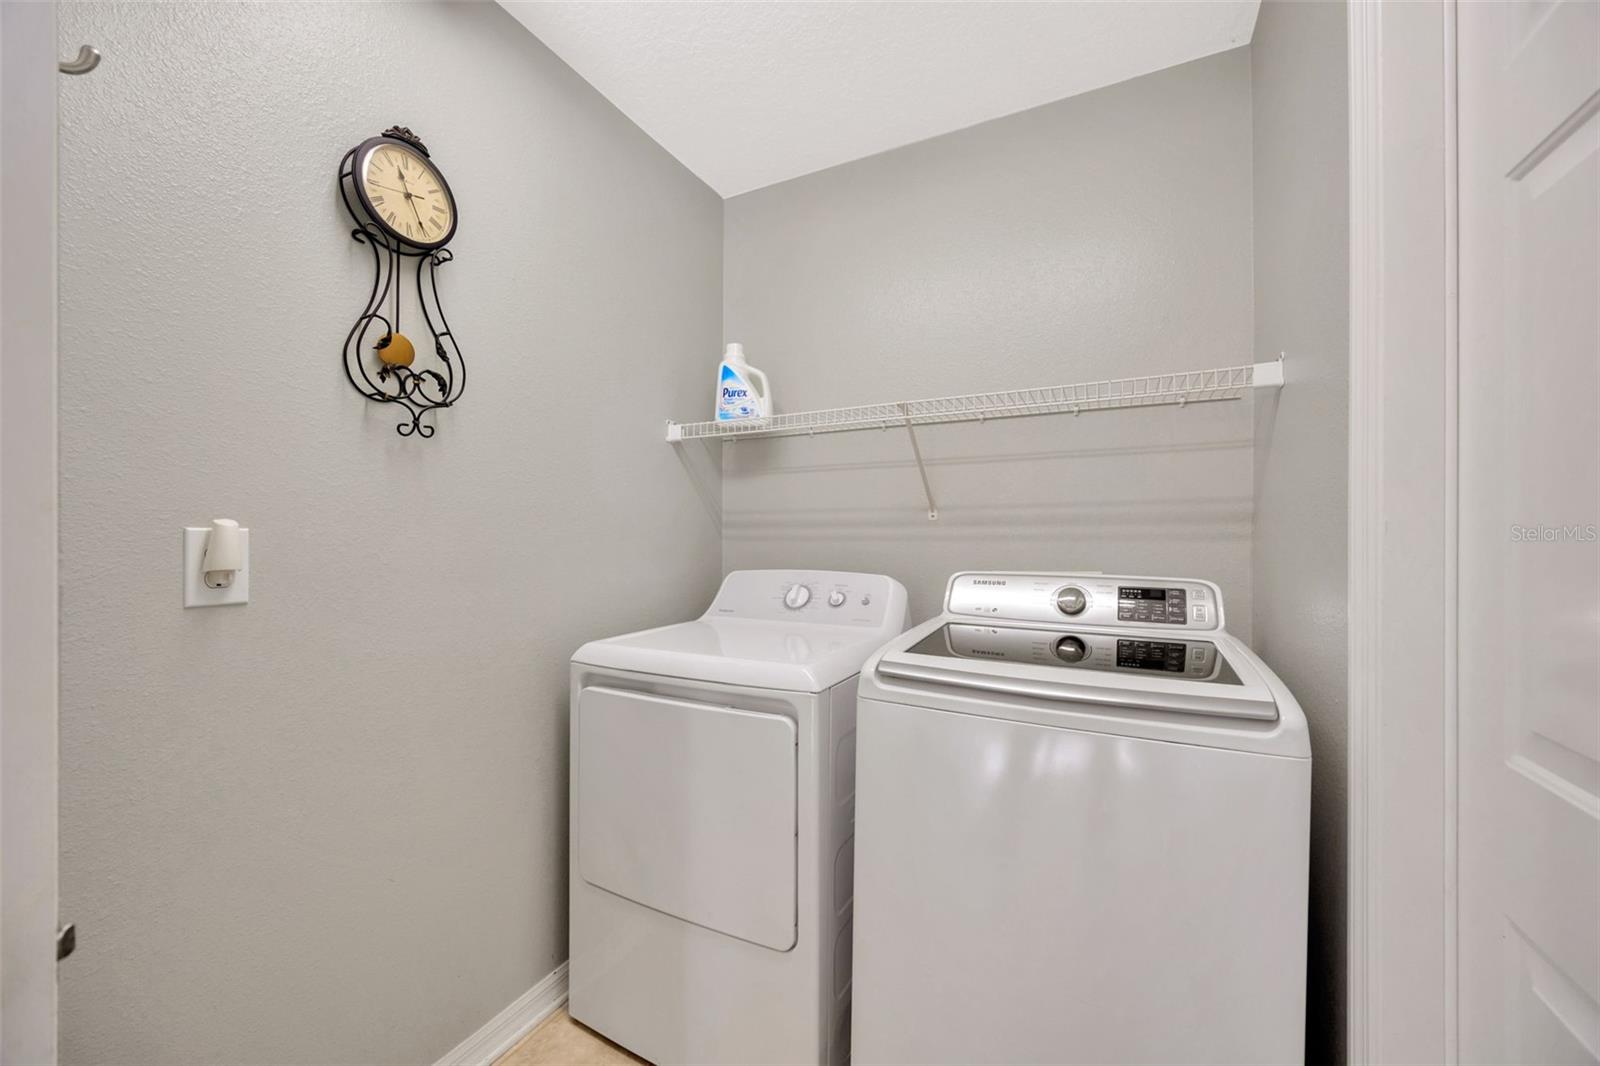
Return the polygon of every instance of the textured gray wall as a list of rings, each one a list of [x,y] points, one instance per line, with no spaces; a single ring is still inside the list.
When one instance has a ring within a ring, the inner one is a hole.
[[[1250,68],[1248,50],[1239,49],[733,198],[725,217],[725,337],[745,343],[750,360],[771,375],[780,411],[1251,363],[1252,352]],[[929,523],[904,431],[741,443],[724,449],[725,568],[780,565],[882,570],[907,584],[914,618],[936,612],[948,574],[961,568],[1092,569],[1215,579],[1225,591],[1234,629],[1250,633],[1251,410],[1248,402],[927,428],[919,433],[941,514]]]
[[[92,77],[61,80],[62,915],[80,927],[79,951],[61,970],[62,1062],[432,1062],[565,959],[566,657],[584,639],[678,619],[707,603],[718,577],[717,471],[691,468],[660,440],[661,420],[707,403],[720,330],[721,202],[494,4],[61,5],[61,55],[89,40],[107,56]],[[369,263],[334,192],[342,152],[396,121],[422,133],[461,200],[461,227],[440,285],[471,370],[466,396],[429,441],[399,439],[392,414],[358,398],[341,373],[338,350],[369,285]],[[252,604],[187,612],[180,607],[179,526],[230,516],[252,528]]]
[[[1298,696],[1309,719],[1314,757],[1310,967],[1307,1046],[1308,1062],[1345,1061],[1346,800],[1346,683],[1348,319],[1348,201],[1346,15],[1344,2],[1266,2],[1261,7],[1251,51],[1253,72],[1256,328],[1257,350],[1288,353],[1288,385],[1258,413],[1254,555],[1255,646]]]

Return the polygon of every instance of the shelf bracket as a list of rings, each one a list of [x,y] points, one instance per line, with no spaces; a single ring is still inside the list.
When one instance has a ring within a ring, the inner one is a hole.
[[[1253,365],[1251,385],[1255,388],[1281,388],[1284,384],[1284,365],[1285,353],[1281,352],[1276,360],[1257,363]]]
[[[928,520],[937,521],[938,511],[913,424],[906,403],[897,404],[901,412],[918,469],[928,506]]]

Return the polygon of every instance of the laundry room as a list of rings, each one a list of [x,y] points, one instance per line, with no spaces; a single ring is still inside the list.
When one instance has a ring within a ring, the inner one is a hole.
[[[3,677],[0,722],[0,1064],[1173,1063],[1600,1062],[1600,713],[1598,485],[1558,473],[1599,452],[1600,4],[1362,0],[911,0],[457,0],[0,2]],[[1512,372],[1531,350],[1547,358],[1542,385]]]

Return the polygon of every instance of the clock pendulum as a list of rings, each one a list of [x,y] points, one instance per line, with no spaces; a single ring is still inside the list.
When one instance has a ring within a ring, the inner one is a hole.
[[[409,367],[415,360],[415,348],[411,341],[401,333],[391,333],[381,338],[372,346],[383,363],[393,366]]]
[[[420,139],[407,128],[395,126],[355,147],[344,156],[339,169],[340,195],[355,225],[352,237],[372,250],[374,275],[366,305],[347,336],[344,348],[344,369],[353,387],[370,401],[400,405],[406,413],[396,428],[401,436],[433,437],[436,427],[422,419],[429,412],[454,405],[465,386],[465,363],[439,302],[436,269],[454,258],[447,245],[456,231],[456,203],[449,186]],[[400,331],[401,273],[406,262],[414,263],[416,292],[424,326],[432,338],[435,366],[419,367],[416,345]]]

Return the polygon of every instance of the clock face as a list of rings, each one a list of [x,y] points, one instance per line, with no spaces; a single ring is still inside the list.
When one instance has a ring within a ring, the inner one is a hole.
[[[448,185],[435,167],[421,154],[405,144],[385,138],[376,138],[358,154],[358,186],[365,204],[375,221],[397,238],[416,247],[435,248],[444,244],[453,234],[456,222],[455,204]]]

